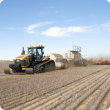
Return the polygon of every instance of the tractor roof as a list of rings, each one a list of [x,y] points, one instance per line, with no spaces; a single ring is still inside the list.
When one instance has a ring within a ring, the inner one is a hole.
[[[37,46],[33,46],[29,45],[31,46],[26,48],[43,48],[45,47],[41,45]]]

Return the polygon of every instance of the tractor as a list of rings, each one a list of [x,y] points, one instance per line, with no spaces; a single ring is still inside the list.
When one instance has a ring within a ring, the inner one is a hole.
[[[44,46],[41,45],[37,46],[33,46],[29,45],[31,46],[26,48],[28,48],[28,54],[25,54],[24,47],[23,48],[21,55],[15,58],[14,60],[14,64],[9,64],[9,68],[4,68],[4,73],[7,74],[11,74],[11,72],[14,73],[20,73],[18,72],[23,73],[30,74],[37,73],[41,73],[47,71],[54,71],[55,69],[55,64],[54,60],[53,60],[48,57],[44,57],[43,55],[44,53],[43,48],[44,50]]]

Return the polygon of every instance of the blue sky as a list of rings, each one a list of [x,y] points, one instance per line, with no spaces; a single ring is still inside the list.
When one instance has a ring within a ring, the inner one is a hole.
[[[61,54],[65,53],[68,50],[72,50],[72,46],[74,45],[79,46],[82,48],[82,55],[87,55],[87,57],[95,57],[101,55],[110,55],[110,48],[109,50],[110,44],[110,0],[0,0],[0,60],[4,60],[13,59],[21,54],[22,48],[23,45],[27,54],[27,47],[31,45],[33,46],[38,45],[44,45],[45,47],[44,52],[45,54],[53,52],[53,53],[57,53]]]

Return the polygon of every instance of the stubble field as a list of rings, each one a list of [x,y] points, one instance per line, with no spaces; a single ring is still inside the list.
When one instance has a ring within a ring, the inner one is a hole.
[[[12,62],[2,62],[1,60],[0,65],[0,106],[5,110],[107,110],[107,109],[110,105],[110,66],[108,65],[96,65],[85,67],[72,67],[68,69],[64,70],[57,70],[55,71],[38,74],[30,75],[5,75],[3,72],[3,68],[8,67],[9,63],[14,63]]]

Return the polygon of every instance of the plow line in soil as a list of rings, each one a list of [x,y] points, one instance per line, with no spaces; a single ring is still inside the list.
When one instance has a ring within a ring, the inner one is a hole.
[[[35,87],[33,90],[30,91],[30,92],[23,95],[23,92],[22,94],[21,92],[22,95],[18,96],[18,94],[14,96],[14,93],[12,98],[12,96],[11,96],[6,99],[4,99],[6,98],[2,99],[2,103],[1,104],[5,106],[3,107],[6,107],[8,109],[16,105],[13,103],[17,102],[15,103],[18,104],[20,103],[20,100],[18,99],[23,98],[24,95],[27,99],[27,100],[35,98],[37,96],[35,92],[35,89],[34,91]],[[70,89],[73,89],[73,87],[76,87],[82,83],[84,85],[83,83],[87,82],[91,82],[89,81],[92,80],[95,78],[103,76],[103,74],[97,73],[86,77],[86,80],[85,78],[80,81],[77,82],[73,85],[74,84],[68,85],[68,87],[65,87],[61,89],[66,91],[63,91],[63,93],[67,91],[68,91],[68,89],[70,86]],[[58,92],[61,92],[61,90],[58,90]],[[54,94],[53,92],[51,95]],[[58,94],[61,95],[62,93]],[[41,92],[40,89],[39,91]],[[48,91],[48,88],[47,89]],[[46,92],[46,89],[45,90]]]
[[[23,102],[26,104],[21,105],[20,104],[19,102],[23,101],[24,96],[18,97],[17,97],[11,101],[11,100],[6,101],[3,105],[4,105],[3,107],[4,109],[19,110],[50,110],[54,109],[58,110],[58,109],[62,110],[66,109],[67,110],[76,110],[74,109],[81,110],[88,110],[88,107],[92,107],[91,109],[95,110],[99,107],[97,106],[92,106],[95,102],[95,101],[98,97],[99,99],[103,98],[109,89],[108,85],[110,82],[110,70],[109,68],[104,70],[93,73],[95,74],[90,74],[90,75],[84,78],[72,83],[71,84],[55,90],[54,91],[41,96],[42,97],[35,97],[37,96],[37,92],[36,94],[35,91],[30,94],[25,94],[25,97],[28,102],[27,103]],[[100,101],[96,101],[97,105],[98,104],[102,101],[98,100]],[[101,93],[103,97],[100,97],[100,95]],[[7,105],[7,102],[11,102],[9,103]],[[106,88],[106,91],[103,90]],[[32,100],[33,98],[35,100]],[[48,87],[47,89],[49,89]],[[20,106],[17,106],[18,105]],[[18,107],[15,107],[16,106]]]

